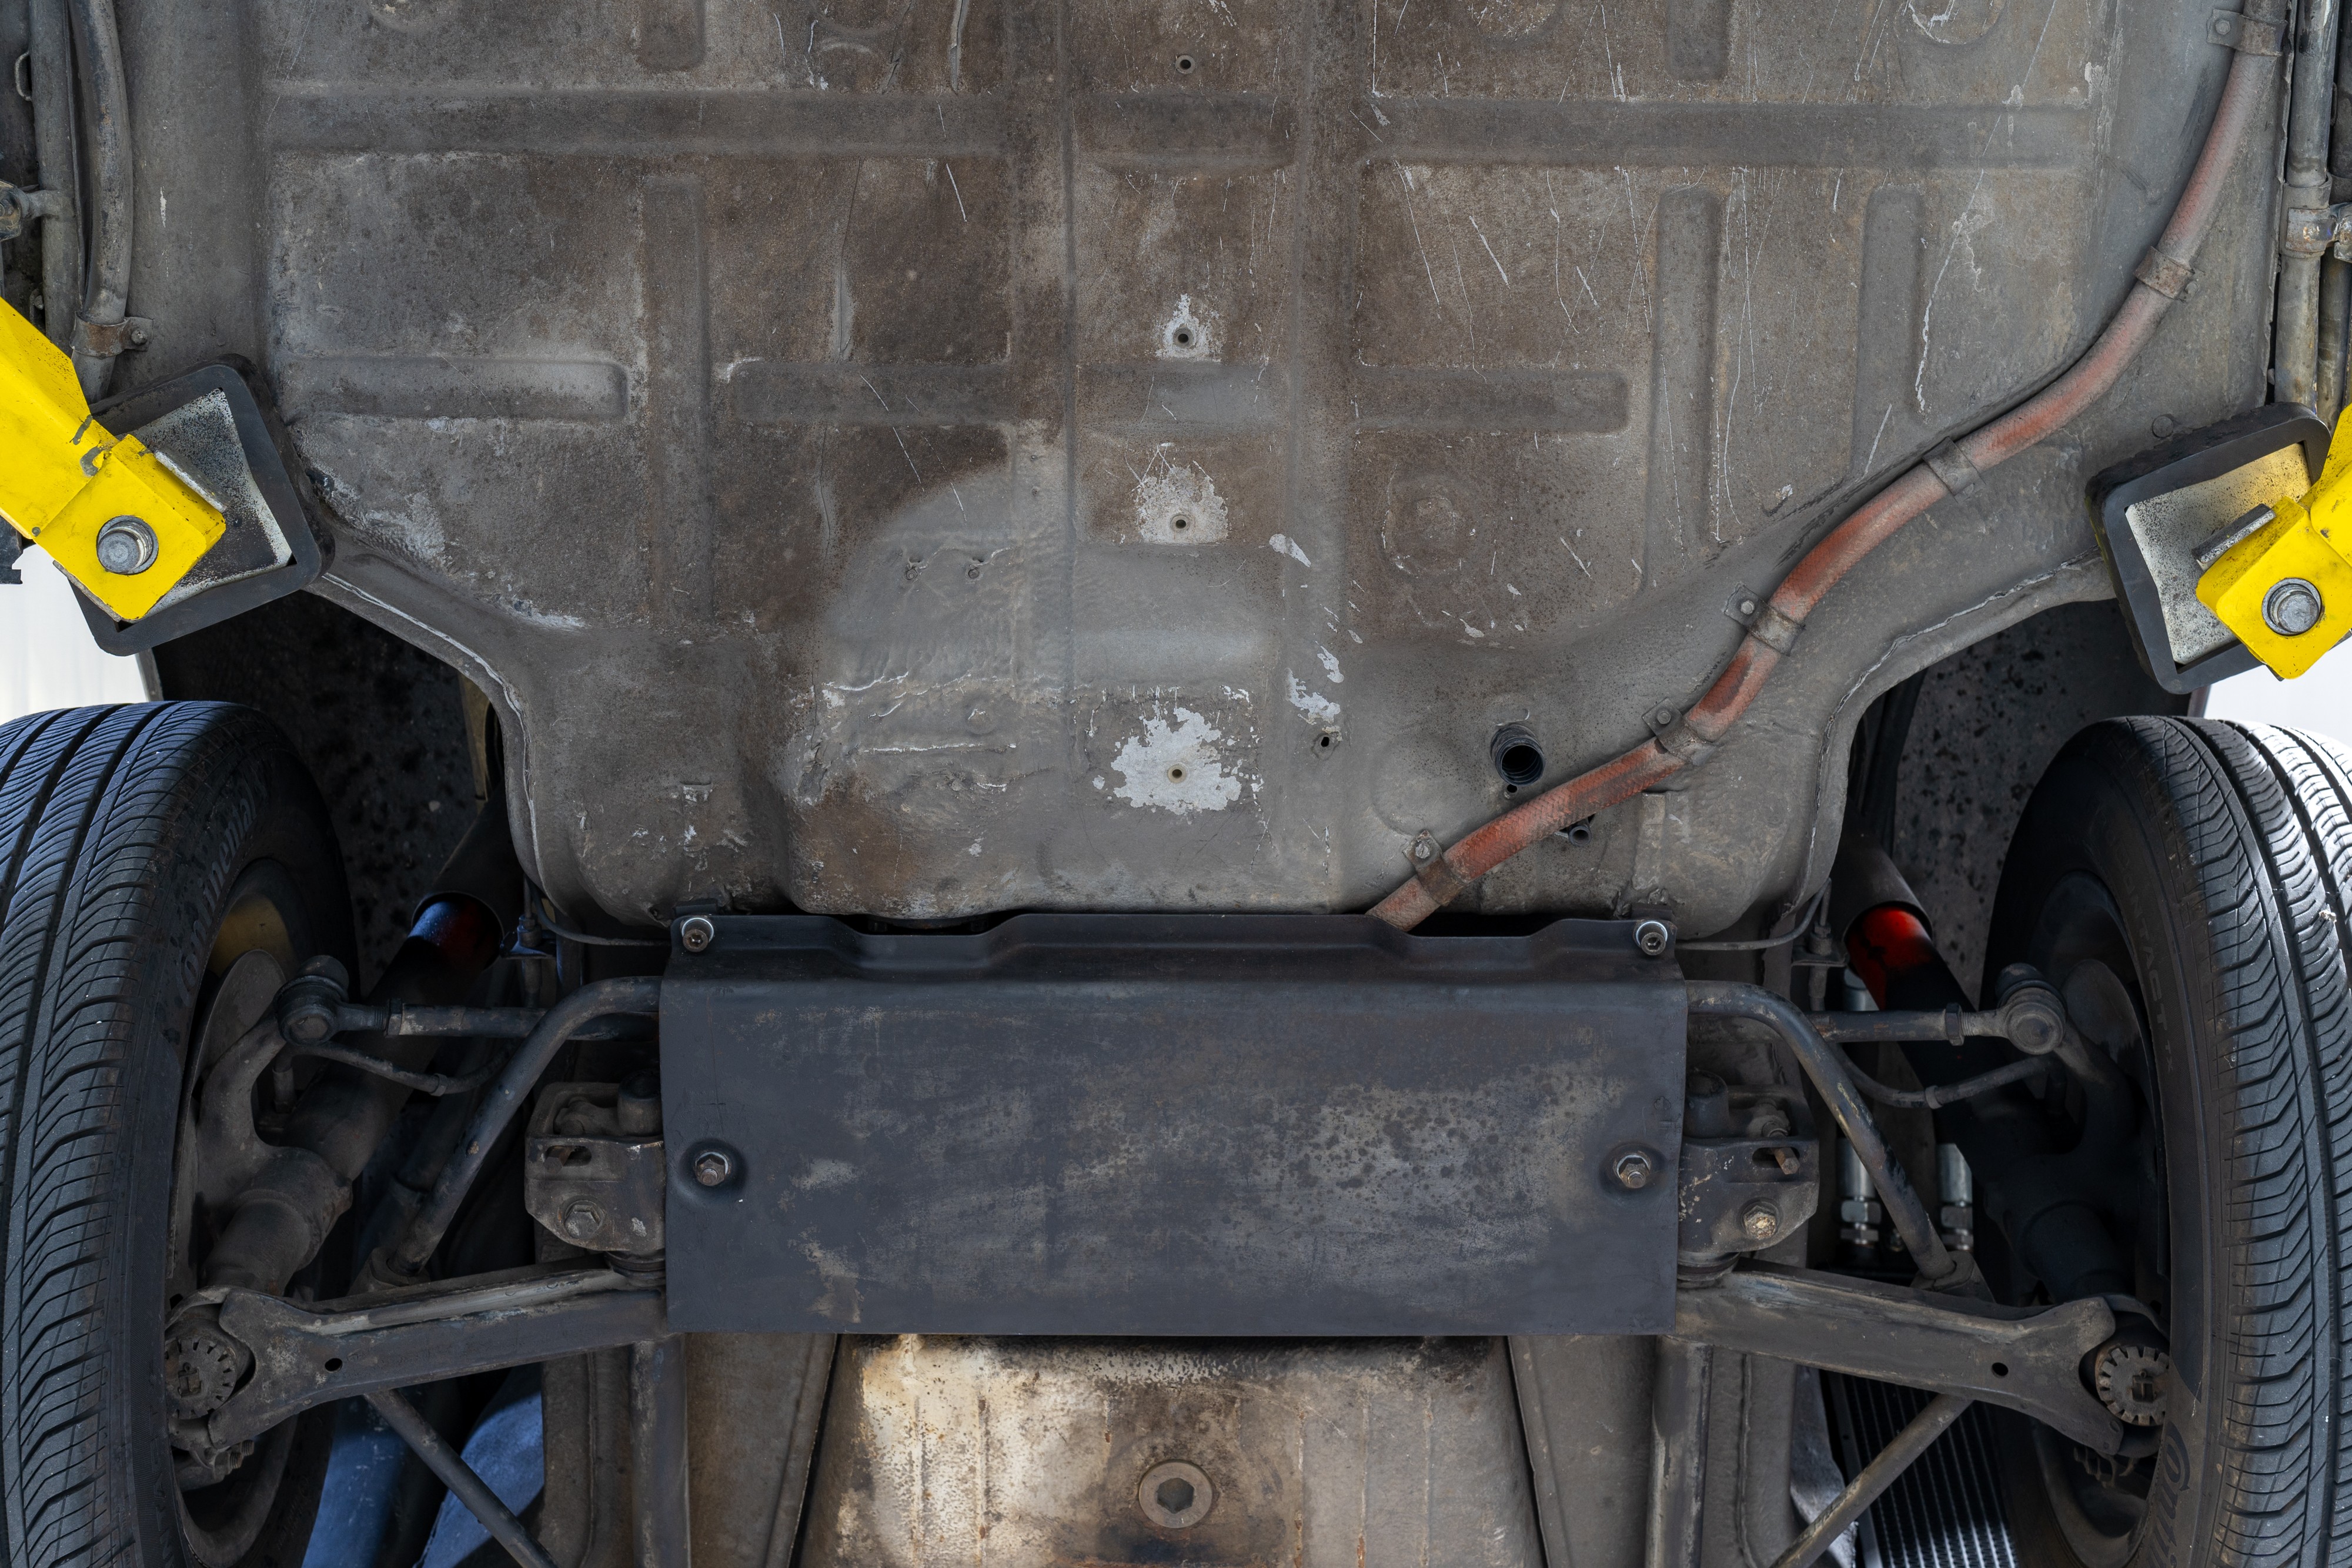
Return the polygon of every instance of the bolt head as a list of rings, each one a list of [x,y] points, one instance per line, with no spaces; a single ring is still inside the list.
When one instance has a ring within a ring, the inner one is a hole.
[[[1415,841],[1412,849],[1412,857],[1417,861],[1428,861],[1433,853],[1433,845],[1425,839]]]
[[[2287,578],[2275,584],[2263,598],[2262,611],[2263,621],[2270,630],[2282,636],[2300,636],[2317,626],[2325,614],[2325,604],[2317,587],[2303,578]]]
[[[698,1155],[692,1163],[696,1181],[707,1188],[714,1188],[726,1184],[732,1173],[732,1162],[727,1155],[718,1150],[707,1150]]]
[[[1738,609],[1740,615],[1752,615],[1756,613],[1758,609],[1757,601],[1751,598],[1742,598],[1738,602]]]
[[[600,1207],[591,1200],[576,1200],[567,1207],[562,1216],[562,1228],[566,1235],[576,1240],[583,1240],[596,1234],[604,1227],[604,1218]]]
[[[1663,921],[1649,919],[1637,924],[1633,933],[1633,941],[1638,950],[1646,956],[1655,957],[1664,954],[1671,943],[1672,932]]]
[[[1613,1165],[1612,1173],[1619,1185],[1628,1190],[1640,1190],[1647,1186],[1654,1174],[1654,1164],[1647,1154],[1638,1149],[1622,1154]]]
[[[716,930],[714,923],[708,916],[693,915],[680,922],[678,925],[678,939],[681,946],[689,953],[700,953],[709,948],[715,941]]]
[[[1769,1242],[1779,1234],[1780,1222],[1777,1208],[1769,1202],[1759,1200],[1748,1206],[1741,1215],[1742,1233],[1749,1239],[1759,1244]]]
[[[110,574],[135,575],[152,567],[160,550],[154,530],[140,517],[126,515],[114,517],[100,527],[94,548],[100,566]]]

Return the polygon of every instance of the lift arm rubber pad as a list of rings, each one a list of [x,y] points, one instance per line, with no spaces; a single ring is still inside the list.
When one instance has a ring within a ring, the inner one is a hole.
[[[1685,1023],[1684,988],[1672,955],[1642,956],[1627,923],[1561,922],[1523,937],[1415,938],[1364,916],[1022,915],[980,936],[868,936],[816,917],[720,917],[706,952],[673,954],[661,1013],[670,1324],[681,1331],[1213,1335],[1654,1333],[1672,1325]],[[1614,1173],[1637,1150],[1647,1159],[1647,1183],[1631,1188]]]

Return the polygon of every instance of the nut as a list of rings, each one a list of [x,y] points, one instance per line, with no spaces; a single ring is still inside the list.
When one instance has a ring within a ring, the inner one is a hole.
[[[1661,920],[1646,919],[1637,924],[1633,934],[1635,946],[1641,953],[1647,956],[1655,957],[1664,954],[1671,943],[1672,934],[1668,926]]]
[[[714,923],[707,916],[698,915],[688,917],[677,924],[678,943],[688,953],[701,953],[711,946],[717,935]]]
[[[2112,1343],[2098,1354],[2095,1380],[2098,1396],[2112,1413],[2129,1425],[2146,1427],[2161,1425],[2167,1418],[2171,1360],[2164,1350],[2134,1343]]]
[[[1654,1173],[1654,1162],[1645,1151],[1633,1150],[1619,1155],[1612,1167],[1612,1173],[1619,1185],[1629,1190],[1639,1190],[1647,1186]]]
[[[565,1234],[575,1240],[584,1240],[593,1236],[604,1227],[604,1215],[594,1202],[580,1198],[569,1205],[563,1212],[562,1228]]]
[[[236,1347],[218,1326],[199,1321],[184,1322],[167,1338],[163,1349],[163,1384],[171,1416],[181,1420],[203,1420],[227,1403],[240,1374]]]
[[[1759,1200],[1749,1204],[1741,1214],[1741,1227],[1744,1236],[1760,1245],[1770,1241],[1779,1234],[1780,1220],[1777,1209],[1770,1202]]]
[[[1215,1501],[1215,1489],[1209,1477],[1195,1465],[1174,1459],[1153,1467],[1143,1475],[1138,1486],[1138,1501],[1142,1511],[1151,1522],[1164,1529],[1187,1529],[1206,1516]]]
[[[111,518],[99,528],[94,550],[102,568],[113,575],[136,575],[152,567],[160,550],[154,530],[140,517],[127,515]]]
[[[2301,636],[2318,625],[2325,614],[2325,604],[2317,587],[2303,578],[2286,578],[2275,584],[2264,597],[2262,608],[2263,619],[2271,631],[2282,636]]]
[[[732,1175],[732,1162],[726,1153],[717,1150],[706,1150],[696,1156],[692,1166],[697,1183],[707,1188],[714,1188],[724,1185]]]

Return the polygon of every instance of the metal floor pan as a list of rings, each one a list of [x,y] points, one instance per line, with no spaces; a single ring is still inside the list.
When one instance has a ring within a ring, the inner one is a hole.
[[[2061,0],[1813,4],[1811,0],[261,0],[233,11],[124,0],[141,194],[135,295],[155,337],[127,374],[156,378],[226,351],[266,366],[336,545],[321,591],[460,666],[499,706],[525,866],[577,920],[659,921],[680,901],[931,919],[1016,908],[1361,909],[1402,878],[1415,831],[1450,838],[1513,802],[1487,752],[1499,724],[1527,725],[1553,781],[1646,737],[1645,714],[1689,702],[1738,639],[1735,589],[1763,590],[1860,495],[2065,364],[2114,307],[2187,172],[2230,52],[2205,39],[2206,10]],[[2276,150],[2252,137],[2189,298],[2095,414],[1906,530],[1822,607],[1797,656],[1689,789],[1631,802],[1487,881],[1486,908],[1597,914],[1669,904],[1696,936],[1818,880],[1835,839],[1847,727],[1871,696],[1950,651],[2053,604],[2108,591],[2080,501],[2083,478],[2147,443],[2260,402]]]

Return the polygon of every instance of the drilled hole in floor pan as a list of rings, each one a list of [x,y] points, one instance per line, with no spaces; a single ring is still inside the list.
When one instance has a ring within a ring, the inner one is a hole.
[[[1172,518],[1172,528],[1181,531],[1189,528],[1189,518],[1180,516]]]
[[[1196,68],[1196,62],[1193,57],[1188,55],[1179,56],[1175,63],[1176,68],[1180,73],[1189,74]]]
[[[1169,770],[1169,776],[1171,780],[1181,781],[1185,776],[1185,769],[1181,766],[1173,766]]]
[[[1190,347],[1193,341],[1194,334],[1191,329],[1180,327],[1172,334],[1173,340],[1178,347]]]

